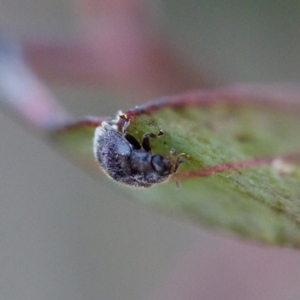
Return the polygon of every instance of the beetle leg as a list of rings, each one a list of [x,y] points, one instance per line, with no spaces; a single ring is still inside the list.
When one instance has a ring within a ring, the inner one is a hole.
[[[124,137],[127,133],[127,130],[130,125],[130,120],[127,120],[124,124],[122,128],[122,133]]]
[[[127,133],[127,130],[130,125],[130,120],[127,116],[126,114],[120,112],[119,114],[119,118],[123,119],[125,121],[122,128],[122,135],[125,137]]]
[[[127,134],[127,130],[130,125],[130,121],[127,117],[127,116],[123,114],[119,116],[126,121],[125,122],[122,128],[122,134],[125,139],[133,146],[133,148],[137,149],[141,149],[141,145],[139,141],[133,136],[128,133]]]
[[[183,161],[182,157],[184,156],[189,159],[190,157],[190,156],[184,153],[180,153],[177,157],[175,164],[174,171],[172,172],[176,173],[178,169],[179,166]]]
[[[163,134],[163,132],[161,129],[157,135],[156,135],[152,133],[147,133],[143,135],[142,140],[142,146],[145,151],[150,152],[151,152],[150,139],[151,138],[157,138]]]

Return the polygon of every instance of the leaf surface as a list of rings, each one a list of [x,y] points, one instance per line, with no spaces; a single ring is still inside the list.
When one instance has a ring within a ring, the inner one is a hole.
[[[120,185],[115,185],[122,193],[149,205],[160,211],[227,233],[237,235],[252,240],[273,244],[300,247],[300,134],[299,104],[279,102],[273,95],[268,100],[264,95],[260,97],[246,97],[244,93],[229,93],[223,91],[169,98],[137,107],[127,112],[131,122],[128,132],[140,140],[145,132],[157,133],[161,128],[165,134],[158,139],[151,139],[152,154],[169,155],[171,150],[189,155],[180,166],[178,171],[167,183],[156,185],[146,189],[129,189]],[[54,142],[73,156],[82,157],[84,165],[101,175],[93,156],[92,149],[93,127],[81,126],[52,135]],[[180,183],[178,188],[176,182]]]

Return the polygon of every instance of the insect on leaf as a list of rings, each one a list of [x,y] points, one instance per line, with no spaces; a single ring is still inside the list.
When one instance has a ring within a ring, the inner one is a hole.
[[[116,184],[122,193],[154,207],[158,210],[219,231],[270,244],[300,247],[300,137],[299,133],[300,123],[299,113],[300,102],[292,101],[271,89],[264,90],[254,87],[242,89],[232,88],[210,91],[198,91],[177,96],[168,97],[136,107],[125,112],[131,123],[127,132],[140,141],[145,133],[149,132],[157,134],[161,129],[165,133],[158,138],[150,139],[152,154],[159,154],[165,157],[176,156],[169,151],[187,154],[177,172],[171,176],[167,183],[153,184],[150,188],[130,189]],[[79,126],[74,125],[52,133],[52,140],[78,161],[78,156],[83,164],[102,176],[92,150],[94,127],[102,123],[100,119],[98,123],[79,122]],[[119,131],[123,126],[119,121]]]

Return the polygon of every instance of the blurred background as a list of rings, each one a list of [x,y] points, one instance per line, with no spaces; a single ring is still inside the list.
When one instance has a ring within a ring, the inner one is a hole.
[[[145,299],[300,299],[300,252],[288,249],[254,245],[217,234],[152,212],[123,195],[123,189],[103,176],[101,181],[96,181],[87,174],[63,158],[46,143],[30,133],[5,111],[0,111],[0,206],[0,299],[52,299],[126,299],[130,300]],[[18,37],[24,46],[24,55],[32,68],[67,109],[75,116],[90,114],[106,116],[153,98],[194,88],[210,87],[242,82],[269,83],[298,83],[300,75],[300,1],[213,1],[129,0],[123,1],[85,0],[69,1],[0,0],[0,29],[3,34]]]

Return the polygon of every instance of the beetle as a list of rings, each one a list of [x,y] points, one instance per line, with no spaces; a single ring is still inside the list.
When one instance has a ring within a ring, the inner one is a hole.
[[[134,187],[141,188],[149,187],[155,184],[166,181],[170,175],[176,173],[180,164],[183,162],[182,157],[184,153],[179,154],[175,161],[169,156],[164,156],[157,154],[153,155],[151,151],[150,138],[157,138],[164,133],[161,129],[158,134],[146,133],[143,135],[141,143],[132,135],[127,132],[130,122],[125,114],[120,114],[119,117],[126,121],[122,128],[122,132],[118,131],[116,126],[111,123],[104,121],[96,128],[94,136],[94,155],[103,170],[109,177],[122,184]],[[174,155],[172,151],[169,154]]]

